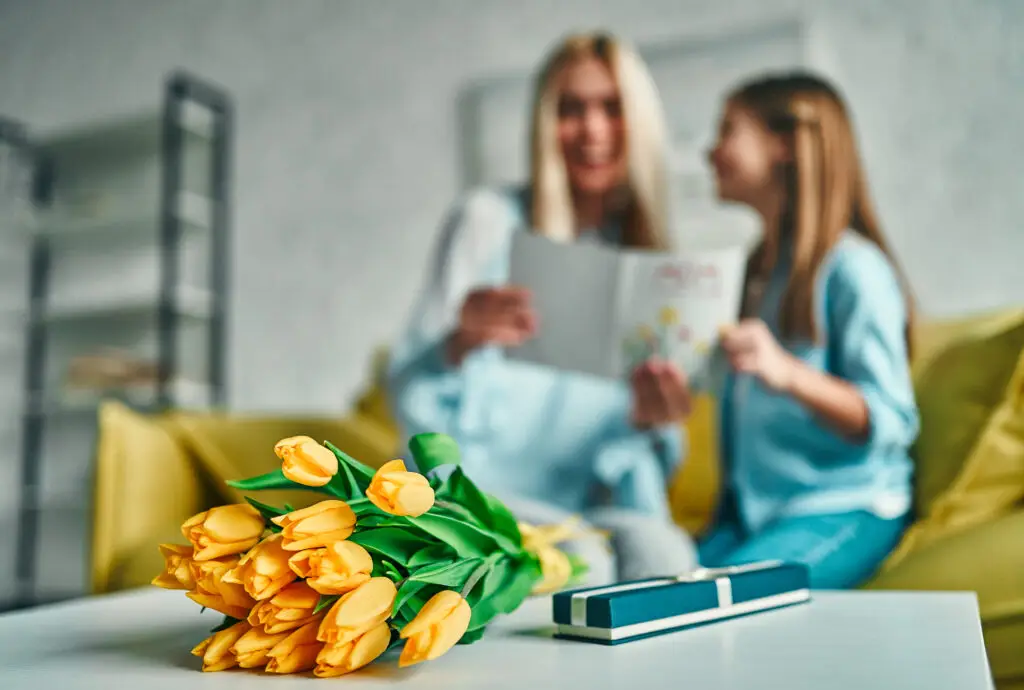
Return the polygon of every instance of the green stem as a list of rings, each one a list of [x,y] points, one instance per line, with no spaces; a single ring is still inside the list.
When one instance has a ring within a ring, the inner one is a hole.
[[[504,554],[499,553],[488,556],[485,560],[472,574],[466,582],[460,594],[463,599],[467,599],[475,587],[486,575],[494,565]]]

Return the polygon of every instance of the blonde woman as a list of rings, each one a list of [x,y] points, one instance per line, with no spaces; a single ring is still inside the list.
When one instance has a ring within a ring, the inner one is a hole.
[[[607,381],[506,360],[504,350],[518,346],[540,329],[527,292],[506,284],[513,233],[530,230],[560,242],[597,242],[611,245],[660,249],[668,246],[664,121],[659,96],[645,65],[632,50],[605,33],[571,36],[554,49],[537,78],[532,120],[531,177],[528,184],[514,189],[476,189],[457,202],[446,223],[428,283],[404,335],[394,349],[389,376],[389,393],[396,416],[405,435],[438,430],[459,440],[466,470],[483,489],[501,496],[525,520],[552,520],[561,512],[583,512],[612,532],[620,577],[682,571],[692,567],[694,556],[690,541],[670,524],[665,481],[683,454],[679,424],[690,402],[682,375],[670,364],[651,360],[640,367],[629,382]]]

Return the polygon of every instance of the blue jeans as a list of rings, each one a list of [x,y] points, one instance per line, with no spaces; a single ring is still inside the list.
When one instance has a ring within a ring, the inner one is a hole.
[[[722,567],[766,560],[779,560],[803,563],[809,567],[811,587],[815,589],[849,589],[857,587],[870,578],[899,541],[907,525],[907,518],[884,519],[866,511],[780,518],[755,534],[748,533],[741,524],[731,500],[727,498],[719,522],[698,546],[699,561],[703,567]]]

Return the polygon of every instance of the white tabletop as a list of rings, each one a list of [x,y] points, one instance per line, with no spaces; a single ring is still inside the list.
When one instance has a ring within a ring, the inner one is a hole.
[[[761,688],[813,689],[842,688],[958,690],[991,689],[975,595],[959,593],[821,592],[810,603],[612,647],[551,639],[550,599],[532,599],[514,614],[495,623],[485,639],[471,646],[458,646],[439,660],[406,670],[385,659],[339,682],[347,688],[393,687],[534,690],[545,688],[714,688],[718,690]],[[312,688],[319,681],[310,677],[278,677],[238,671],[203,674],[189,651],[219,620],[219,615],[200,610],[181,593],[147,589],[0,616],[0,686],[7,690],[60,688],[66,690],[121,687],[145,690],[180,690],[184,688]]]

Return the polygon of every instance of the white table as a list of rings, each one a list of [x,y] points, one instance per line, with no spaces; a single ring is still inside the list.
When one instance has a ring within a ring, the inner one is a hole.
[[[203,674],[189,651],[220,618],[211,612],[203,613],[179,592],[146,589],[0,616],[0,686],[5,690],[79,690],[122,687],[145,690],[177,690],[197,688],[315,688],[322,682],[348,688],[392,687],[536,690],[555,687],[657,689],[703,688],[868,689],[980,690],[992,687],[982,639],[977,603],[973,593],[817,593],[811,603],[613,647],[551,639],[549,599],[531,600],[514,614],[494,624],[487,638],[471,646],[458,646],[441,659],[406,670],[384,661],[338,681],[237,672]]]

